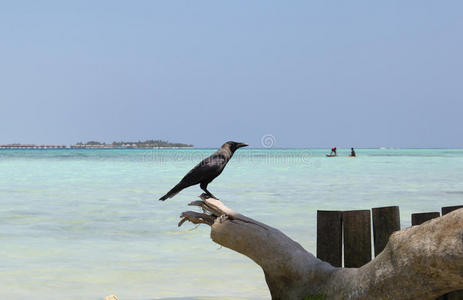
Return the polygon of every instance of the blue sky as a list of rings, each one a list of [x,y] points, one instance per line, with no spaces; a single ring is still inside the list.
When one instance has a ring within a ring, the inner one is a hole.
[[[201,147],[215,147],[230,139],[248,142],[258,148],[262,135],[271,134],[279,147],[463,147],[463,54],[463,1],[126,1],[5,1],[0,4],[0,144],[17,142],[69,144],[89,140],[135,140],[152,138],[191,143]]]

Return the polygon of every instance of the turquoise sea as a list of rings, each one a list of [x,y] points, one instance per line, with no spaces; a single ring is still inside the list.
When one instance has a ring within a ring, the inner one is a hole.
[[[270,299],[261,269],[249,259],[212,242],[209,237],[209,228],[203,225],[196,228],[191,223],[177,228],[180,212],[192,209],[186,205],[201,193],[200,187],[192,187],[163,203],[157,200],[200,160],[212,153],[215,149],[187,149],[183,150],[0,150],[0,299],[101,299],[110,294],[116,294],[120,300],[135,299],[217,299]],[[220,177],[210,184],[210,190],[230,207],[248,216],[278,228],[312,252],[316,249],[316,209],[367,209],[380,206],[400,205],[402,227],[409,226],[411,212],[437,211],[443,206],[463,204],[463,149],[359,149],[357,158],[346,157],[348,150],[337,150],[341,156],[334,158],[324,157],[328,150],[308,149],[239,149]]]

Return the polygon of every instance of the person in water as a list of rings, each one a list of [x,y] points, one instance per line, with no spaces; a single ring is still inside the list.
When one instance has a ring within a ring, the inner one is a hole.
[[[331,151],[330,155],[338,156],[337,155],[336,149],[337,151],[336,147],[332,148],[331,147]]]
[[[355,154],[354,148],[351,148],[351,152],[350,156],[352,157],[356,157],[356,152]]]

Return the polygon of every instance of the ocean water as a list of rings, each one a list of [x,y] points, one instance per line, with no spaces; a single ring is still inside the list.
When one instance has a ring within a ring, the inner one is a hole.
[[[186,205],[202,193],[198,186],[192,187],[165,202],[157,200],[200,160],[212,153],[214,149],[187,149],[183,150],[0,150],[0,299],[102,299],[111,293],[122,299],[270,299],[262,270],[248,258],[213,243],[209,237],[209,227],[204,225],[197,227],[187,223],[178,229],[179,214],[192,208]],[[443,206],[463,204],[463,150],[441,149],[409,149],[401,150],[359,149],[357,158],[345,157],[349,150],[337,150],[341,157],[325,158],[326,150],[308,149],[239,149],[221,176],[209,185],[211,191],[230,207],[248,216],[278,228],[314,254],[316,245],[316,209],[367,209],[380,206],[400,205],[402,227],[410,226],[410,213],[415,212],[437,211]]]

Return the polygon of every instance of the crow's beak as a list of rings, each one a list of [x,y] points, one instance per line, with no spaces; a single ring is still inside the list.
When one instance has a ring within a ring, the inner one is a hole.
[[[238,143],[237,148],[245,147],[249,145],[248,144],[242,143]]]

